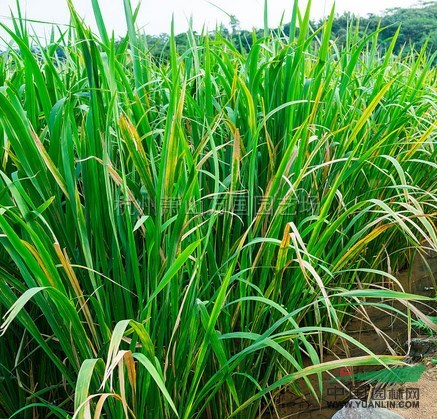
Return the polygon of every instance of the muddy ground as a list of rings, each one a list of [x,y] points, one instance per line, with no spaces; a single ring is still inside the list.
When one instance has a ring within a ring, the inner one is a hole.
[[[423,330],[416,329],[410,338],[414,338],[413,345],[408,348],[409,337],[407,333],[407,325],[403,319],[390,316],[385,312],[371,307],[364,313],[356,313],[356,317],[348,324],[346,332],[364,344],[376,354],[392,354],[405,355],[407,351],[411,355],[404,359],[409,363],[426,365],[426,371],[417,383],[409,383],[401,385],[386,385],[384,394],[389,401],[391,396],[399,398],[405,397],[406,389],[419,389],[419,403],[407,408],[390,409],[401,415],[406,419],[413,419],[422,418],[426,419],[437,418],[437,405],[435,397],[437,386],[437,339],[431,338],[432,344],[421,344],[422,341],[428,342],[429,334],[423,336]],[[360,372],[360,370],[349,371],[343,368],[324,375],[323,380],[324,384],[323,399],[320,403],[307,391],[300,397],[296,396],[291,390],[286,390],[275,398],[274,411],[262,418],[297,418],[301,419],[320,418],[330,418],[341,408],[341,404],[351,398],[351,389],[354,394],[352,398],[359,398],[363,400],[370,400],[370,394],[375,391],[372,385],[360,383],[350,383],[344,386],[335,381],[334,377]],[[401,272],[396,276],[406,291],[435,298],[436,292],[437,266],[437,254],[432,254],[423,259],[418,255],[409,271]],[[323,361],[327,361],[343,358],[348,355],[353,356],[364,355],[358,350],[349,348],[345,351],[343,346],[338,345],[329,353],[325,357]],[[436,316],[436,305],[420,307],[426,314]],[[316,377],[312,377],[311,381],[316,386]],[[304,383],[300,382],[300,388],[305,389]],[[401,400],[397,400],[396,405],[400,405]]]

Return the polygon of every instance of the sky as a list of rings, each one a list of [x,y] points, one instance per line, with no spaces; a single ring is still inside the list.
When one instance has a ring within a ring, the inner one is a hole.
[[[219,23],[229,24],[229,17],[225,14],[234,15],[239,19],[241,28],[246,29],[259,28],[263,27],[263,10],[264,0],[143,0],[137,22],[138,26],[149,34],[158,34],[170,31],[171,18],[174,13],[176,34],[186,30],[188,19],[192,16],[195,30],[200,31],[204,24],[211,30]],[[23,12],[28,19],[65,24],[69,23],[69,15],[66,0],[20,0]],[[336,12],[350,11],[363,16],[369,13],[377,13],[392,7],[408,7],[416,4],[418,0],[336,0]],[[123,0],[99,0],[100,5],[107,27],[110,31],[114,30],[116,35],[120,36],[124,34],[126,30],[124,18]],[[291,14],[293,0],[269,0],[269,27],[277,27],[283,15],[286,22]],[[91,27],[96,28],[91,4],[91,0],[72,0],[79,13]],[[329,13],[335,0],[313,0],[312,17],[318,19]],[[0,19],[2,23],[10,24],[10,9],[16,10],[15,6],[16,0],[0,0]],[[33,24],[39,36],[49,32],[48,25]],[[307,1],[299,0],[301,7],[306,7]],[[139,0],[132,0],[132,4],[136,5]],[[214,7],[211,2],[219,7]]]

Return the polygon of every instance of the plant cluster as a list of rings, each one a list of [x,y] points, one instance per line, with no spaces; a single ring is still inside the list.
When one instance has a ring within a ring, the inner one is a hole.
[[[16,18],[8,32],[14,43],[0,61],[0,312],[2,319],[0,343],[0,416],[31,417],[174,417],[193,418],[258,417],[264,411],[274,409],[274,395],[286,386],[297,392],[305,385],[317,396],[320,390],[322,372],[339,366],[399,364],[399,357],[374,354],[343,331],[352,310],[373,304],[389,312],[391,299],[404,303],[406,311],[395,310],[410,324],[412,314],[428,321],[410,300],[427,299],[403,292],[394,274],[418,251],[437,249],[435,222],[437,198],[436,156],[437,76],[425,49],[401,58],[393,56],[396,34],[384,55],[378,49],[379,30],[364,35],[353,30],[342,47],[331,41],[334,12],[318,30],[310,31],[309,8],[301,15],[295,0],[288,38],[269,33],[255,40],[249,53],[242,53],[221,35],[199,39],[189,30],[186,50],[177,52],[174,33],[170,37],[170,61],[156,63],[135,29],[136,11],[124,0],[129,34],[119,43],[106,30],[97,0],[92,0],[100,35],[92,34],[69,1],[73,27],[35,54],[25,20]],[[336,340],[361,348],[365,356],[324,363],[323,355]],[[311,374],[319,374],[319,386],[307,380]],[[61,47],[66,57],[56,55]]]

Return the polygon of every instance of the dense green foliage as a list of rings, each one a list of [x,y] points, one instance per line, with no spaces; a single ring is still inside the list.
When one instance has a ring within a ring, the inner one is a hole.
[[[358,21],[362,29],[373,31],[377,30],[379,27],[384,28],[379,37],[379,43],[383,50],[387,48],[399,27],[401,29],[397,37],[394,51],[398,54],[402,51],[420,50],[425,44],[429,52],[433,53],[437,51],[437,1],[427,1],[416,7],[388,9],[384,15],[380,16],[371,14],[364,18],[358,19],[346,13],[336,18],[333,24],[333,34],[339,42],[345,44],[349,27]]]
[[[288,38],[265,30],[265,36],[256,36],[247,55],[219,34],[198,38],[189,31],[186,49],[178,52],[174,36],[169,37],[169,61],[156,61],[136,31],[130,3],[124,0],[129,35],[120,43],[111,38],[104,27],[97,0],[93,0],[100,36],[91,33],[70,5],[74,28],[34,55],[28,30],[20,18],[9,31],[20,53],[12,46],[0,62],[0,312],[2,319],[0,343],[0,416],[31,417],[111,417],[252,418],[274,409],[275,395],[286,386],[297,392],[306,385],[317,395],[321,389],[306,378],[338,366],[399,363],[397,356],[376,356],[342,331],[353,309],[375,303],[389,313],[393,299],[406,303],[405,321],[411,323],[411,313],[433,326],[410,302],[418,298],[404,293],[394,275],[417,252],[437,248],[435,217],[437,205],[436,149],[437,79],[426,50],[395,58],[396,34],[384,53],[378,49],[378,31],[363,36],[359,29],[351,30],[344,45],[330,41],[334,14],[316,32],[310,30],[309,9],[302,16],[295,3]],[[361,348],[365,356],[324,363],[323,353],[337,341]],[[58,59],[59,47],[66,55]]]

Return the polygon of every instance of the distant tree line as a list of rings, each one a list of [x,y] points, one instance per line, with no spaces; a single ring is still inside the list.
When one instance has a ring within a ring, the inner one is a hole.
[[[379,35],[378,42],[381,49],[387,48],[399,27],[400,31],[393,53],[399,53],[402,49],[406,52],[413,50],[420,50],[427,42],[427,50],[431,55],[437,52],[437,1],[421,1],[416,7],[387,9],[382,15],[370,14],[365,17],[358,17],[348,12],[336,16],[333,22],[332,31],[332,38],[336,40],[337,44],[345,44],[352,29],[359,31],[359,36],[376,31],[378,27],[382,29]],[[213,40],[219,36],[231,42],[242,54],[249,52],[254,42],[265,35],[264,29],[255,29],[251,31],[240,29],[237,17],[229,14],[229,27],[222,25],[208,35]],[[157,61],[168,61],[170,54],[170,36],[165,33],[158,35],[144,35],[144,41],[147,49]],[[183,54],[190,46],[189,42],[190,36],[186,33],[180,33],[175,36],[176,47],[179,54]],[[274,32],[283,37],[289,37],[290,24],[286,24],[279,28],[269,30],[270,33]],[[62,62],[65,58],[65,53],[59,44],[56,48],[56,56]],[[324,20],[312,21],[312,28],[315,32],[324,24]],[[43,54],[39,46],[35,46],[31,49],[37,55]],[[204,35],[194,32],[191,37],[199,40]],[[0,52],[0,63],[5,59],[4,52]],[[119,44],[126,44],[127,39],[120,39]],[[433,62],[437,65],[437,56]],[[17,49],[16,53],[21,54]]]
[[[355,27],[359,22],[359,30],[361,34],[373,32],[379,28],[384,28],[379,35],[379,43],[381,48],[387,47],[400,26],[400,31],[396,44],[394,52],[398,54],[401,49],[408,51],[412,49],[419,50],[428,41],[427,49],[431,54],[437,51],[437,1],[422,1],[418,6],[410,8],[398,8],[387,9],[383,15],[370,14],[365,17],[358,17],[348,12],[336,16],[333,23],[332,37],[341,44],[347,42],[347,34],[351,26]],[[239,51],[243,53],[249,51],[254,41],[264,36],[264,29],[255,29],[251,31],[239,29],[239,20],[234,16],[229,14],[229,29],[223,25],[209,35],[213,38],[220,35],[232,42]],[[157,36],[151,35],[146,35],[146,42],[149,50],[158,60],[167,60],[170,52],[169,34],[162,34]],[[186,32],[176,35],[175,40],[178,52],[183,53],[190,46]],[[283,27],[270,30],[284,36],[289,36],[289,24],[285,24]],[[323,24],[323,20],[312,21],[312,27],[315,31]],[[194,35],[200,37],[199,33]]]
[[[366,31],[374,31],[379,28],[384,28],[379,37],[381,45],[387,45],[400,27],[400,31],[395,48],[395,52],[399,52],[401,48],[405,48],[409,49],[413,47],[418,51],[428,40],[428,48],[431,53],[437,51],[437,1],[430,1],[426,2],[422,2],[419,6],[410,8],[397,8],[387,9],[385,13],[381,16],[370,14],[366,18],[359,17],[360,29],[362,32]],[[349,13],[345,13],[335,18],[333,25],[333,32],[340,42],[346,42],[346,35],[348,26],[351,21],[356,21],[359,19]],[[319,26],[324,22],[318,22],[315,26]]]

